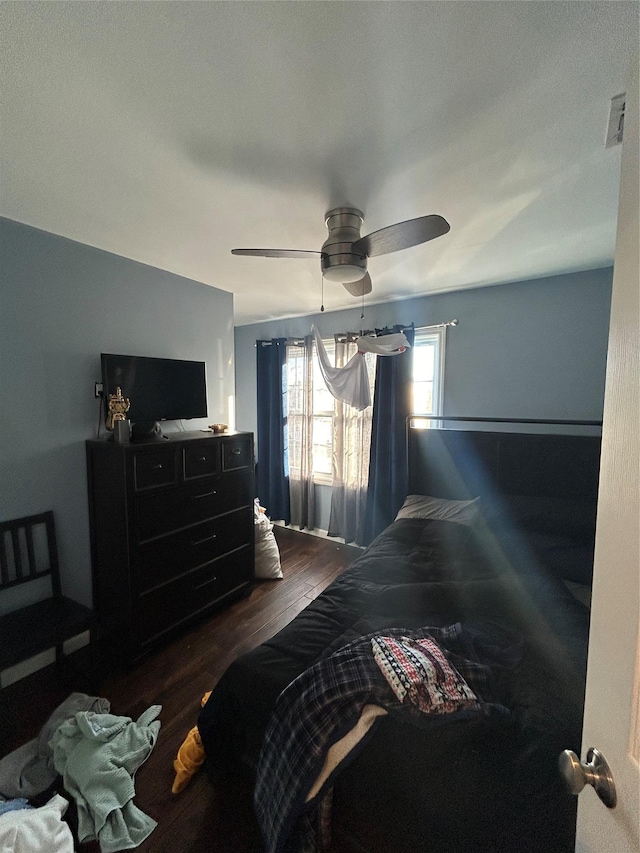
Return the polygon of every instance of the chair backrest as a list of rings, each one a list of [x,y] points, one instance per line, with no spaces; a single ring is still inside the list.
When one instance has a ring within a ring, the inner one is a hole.
[[[0,522],[0,590],[16,586],[50,576],[53,597],[60,597],[61,590],[57,549],[53,512],[49,511],[36,515]]]

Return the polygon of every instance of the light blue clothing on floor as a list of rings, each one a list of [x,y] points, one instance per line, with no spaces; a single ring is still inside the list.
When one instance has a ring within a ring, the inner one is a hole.
[[[13,798],[15,799],[4,800],[0,800],[0,815],[10,811],[34,808],[32,807],[26,798]]]
[[[162,706],[152,706],[134,722],[131,718],[91,712],[80,712],[57,729],[51,740],[55,768],[63,777],[64,787],[75,799],[78,809],[78,834],[80,843],[98,838],[102,853],[110,853],[135,847],[142,843],[158,824],[133,804],[135,793],[133,777],[136,771],[149,756],[156,742],[161,724],[157,718]]]

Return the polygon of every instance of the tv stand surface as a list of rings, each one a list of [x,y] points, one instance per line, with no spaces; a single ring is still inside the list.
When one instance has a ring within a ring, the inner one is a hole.
[[[245,433],[233,430],[228,430],[222,433],[217,433],[209,429],[199,429],[195,430],[191,430],[167,432],[163,432],[164,437],[172,441],[181,440],[187,440],[212,438],[216,439],[225,438],[247,434]]]
[[[162,439],[174,442],[177,441],[188,441],[198,439],[217,439],[243,435],[243,432],[229,429],[222,433],[217,433],[209,429],[197,429],[195,430],[183,430],[162,432]],[[98,439],[91,439],[102,443],[107,442],[114,443],[114,437],[112,432],[104,438]],[[158,442],[154,440],[146,441],[132,441],[129,443],[137,445],[146,444],[157,445]]]
[[[130,663],[138,659],[161,642],[225,602],[249,592],[254,578],[254,465],[253,434],[244,432],[218,434],[197,432],[166,433],[167,440],[125,444],[104,440],[88,440],[86,444],[94,598],[102,634],[111,654],[116,644]]]
[[[138,421],[131,424],[131,443],[137,443],[157,442],[164,439],[160,423],[156,421]]]
[[[182,439],[187,440],[193,439],[212,438],[216,439],[233,437],[245,434],[244,432],[229,429],[224,432],[215,432],[209,429],[190,430],[169,432],[162,433],[171,440],[178,440]]]

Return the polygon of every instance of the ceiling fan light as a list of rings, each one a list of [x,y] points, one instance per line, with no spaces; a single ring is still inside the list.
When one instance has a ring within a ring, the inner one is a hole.
[[[324,278],[330,281],[339,283],[352,282],[362,279],[366,272],[366,268],[352,264],[337,264],[337,265],[326,268],[323,271]]]

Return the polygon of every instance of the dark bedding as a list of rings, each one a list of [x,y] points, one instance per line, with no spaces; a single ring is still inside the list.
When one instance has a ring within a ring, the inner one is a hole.
[[[243,765],[257,769],[265,734],[278,697],[291,682],[317,663],[363,635],[394,629],[440,628],[456,624],[495,639],[496,647],[519,645],[508,666],[492,665],[497,701],[509,709],[506,715],[454,715],[443,721],[421,715],[420,723],[398,714],[381,717],[361,747],[349,756],[330,783],[333,788],[332,819],[334,834],[355,840],[364,850],[394,853],[423,850],[432,853],[572,851],[576,799],[564,793],[556,765],[562,749],[580,750],[589,613],[545,563],[545,548],[506,526],[490,529],[484,522],[468,525],[447,521],[404,519],[391,524],[359,558],[287,627],[260,647],[236,660],[222,677],[202,711],[198,724],[207,757],[205,766],[214,781]],[[294,833],[284,849],[301,850]]]

